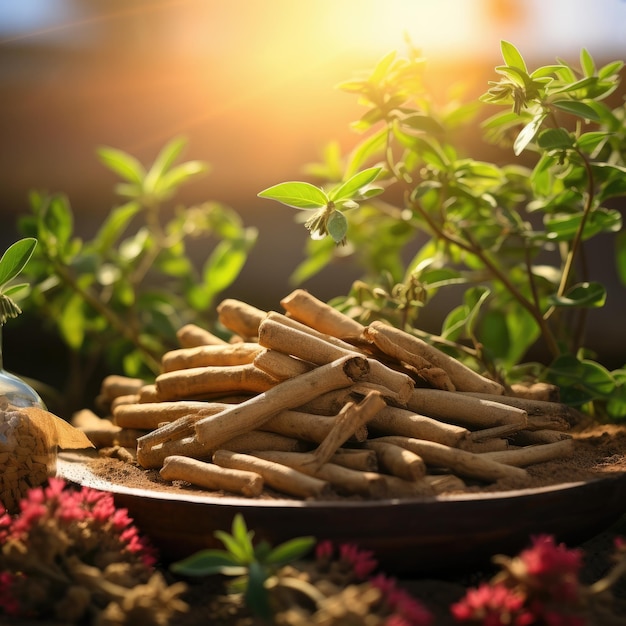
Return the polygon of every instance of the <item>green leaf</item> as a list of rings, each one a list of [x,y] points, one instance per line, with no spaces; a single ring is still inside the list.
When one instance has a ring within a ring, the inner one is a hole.
[[[328,194],[328,198],[333,202],[337,202],[354,197],[360,189],[373,182],[378,176],[383,169],[380,167],[372,167],[355,174],[337,188],[333,190]]]
[[[254,549],[252,541],[254,535],[254,531],[248,531],[248,529],[242,514],[239,513],[234,516],[231,529],[232,537],[237,544],[245,553],[245,558],[246,562],[251,562],[255,559]]]
[[[18,284],[14,284],[10,286],[4,288],[0,290],[0,293],[6,296],[14,297],[16,295],[20,292],[27,291],[30,287],[30,283],[20,283]]]
[[[174,573],[191,576],[207,576],[216,574],[235,575],[242,575],[247,573],[247,568],[242,566],[234,557],[224,550],[206,549],[198,552],[186,558],[171,564],[170,568]]]
[[[348,226],[345,216],[340,211],[333,211],[329,217],[327,223],[327,228],[328,232],[335,242],[336,243],[341,243],[344,239],[346,235]]]
[[[594,61],[592,57],[588,51],[584,47],[580,53],[580,62],[585,76],[590,77],[594,75],[596,70]]]
[[[582,236],[586,240],[600,233],[606,233],[617,232],[621,229],[622,221],[621,213],[615,209],[610,209],[600,208],[591,212],[586,219]],[[548,216],[544,219],[545,228],[549,239],[557,241],[571,241],[574,237],[579,229],[583,214],[580,212],[575,214],[559,214]]]
[[[59,328],[65,341],[70,348],[77,351],[82,345],[85,335],[85,319],[83,307],[84,301],[80,295],[73,295],[65,304],[58,319]]]
[[[8,247],[0,259],[0,291],[9,282],[19,275],[30,259],[37,245],[37,239],[28,237],[17,241]]]
[[[141,185],[145,175],[145,170],[139,161],[134,157],[120,150],[107,147],[103,147],[96,151],[102,163],[111,170],[129,182],[139,186]]]
[[[234,240],[225,240],[218,243],[207,260],[203,268],[203,295],[208,299],[207,306],[214,297],[232,284],[240,274],[248,258],[248,254],[256,239],[256,231],[246,237],[241,237]]]
[[[66,262],[65,253],[73,233],[73,214],[67,200],[64,196],[56,195],[50,198],[42,214],[42,224],[45,228],[45,242],[53,254],[58,256]]]
[[[377,156],[383,152],[387,141],[387,129],[383,127],[370,135],[356,146],[350,154],[348,160],[346,167],[345,176],[350,177],[356,173],[368,161],[373,157]]]
[[[549,367],[547,371],[547,380],[561,388],[562,401],[572,405],[582,405],[596,398],[609,397],[615,389],[615,380],[609,371],[600,364],[590,360],[578,359],[571,355],[561,355]]]
[[[503,40],[501,42],[501,51],[503,59],[509,66],[518,68],[527,74],[527,68],[522,56],[515,46],[511,43]]]
[[[442,135],[445,131],[444,127],[434,118],[431,116],[420,113],[414,113],[400,120],[400,124],[404,127],[407,127],[412,130],[420,131],[436,135]]]
[[[600,80],[607,79],[617,74],[621,71],[624,66],[624,61],[614,61],[610,62],[601,68],[598,72],[598,77]]]
[[[617,370],[612,373],[619,384],[611,394],[607,402],[607,412],[611,419],[623,421],[626,417],[626,370]]]
[[[480,310],[483,304],[484,304],[491,294],[491,290],[486,287],[478,286],[467,290],[464,295],[464,301],[468,312],[466,322],[466,326],[470,337],[475,335],[475,328]]]
[[[300,537],[289,540],[273,548],[266,557],[264,562],[268,564],[277,565],[283,565],[301,558],[310,552],[311,548],[315,545],[316,541],[315,537],[309,536],[307,537]]]
[[[183,163],[171,169],[162,175],[158,180],[155,186],[155,192],[159,194],[163,194],[171,192],[184,183],[195,177],[208,171],[208,165],[200,161],[195,160]]]
[[[600,122],[601,120],[595,109],[583,102],[572,100],[559,100],[551,102],[553,106],[558,109],[588,120],[596,122]]]
[[[463,304],[454,308],[446,315],[442,324],[441,336],[446,340],[457,341],[462,338],[468,314],[467,306]]]
[[[300,285],[320,272],[331,263],[334,257],[336,248],[335,243],[331,238],[323,238],[325,239],[315,241],[309,239],[307,243],[308,246],[307,255],[303,262],[298,265],[289,278],[290,285]]]
[[[250,553],[246,545],[241,546],[236,539],[225,531],[218,530],[214,532],[214,536],[222,542],[226,549],[240,565],[248,565],[250,562]]]
[[[270,600],[268,591],[265,586],[265,582],[267,578],[267,574],[263,567],[257,562],[252,562],[250,566],[248,574],[248,583],[244,595],[245,606],[254,614],[265,620],[270,620],[272,614],[270,604]]]
[[[561,150],[571,148],[574,144],[574,139],[565,129],[561,128],[555,129],[548,129],[541,132],[538,137],[537,142],[538,146],[547,150]]]
[[[576,145],[582,150],[589,152],[595,151],[602,143],[602,145],[610,138],[610,134],[604,131],[592,131],[580,135],[576,141]]]
[[[555,296],[549,299],[552,304],[559,307],[590,308],[599,308],[605,305],[606,299],[606,289],[602,284],[595,282],[585,282],[573,286],[568,290],[564,296],[560,297]]]
[[[329,199],[324,191],[318,187],[306,182],[294,182],[279,183],[258,193],[258,197],[266,198],[275,200],[293,208],[302,209],[319,209],[327,206]]]
[[[161,178],[179,156],[186,144],[186,139],[182,138],[175,138],[166,144],[161,150],[147,173],[143,182],[143,188],[146,193],[151,193],[156,191]]]
[[[102,254],[108,252],[122,234],[135,215],[140,211],[141,208],[138,202],[129,202],[112,210],[103,223],[94,239],[93,243],[96,249]]]
[[[530,122],[528,122],[520,132],[514,142],[514,155],[519,156],[535,136],[547,115],[546,113],[542,112],[534,117]]]

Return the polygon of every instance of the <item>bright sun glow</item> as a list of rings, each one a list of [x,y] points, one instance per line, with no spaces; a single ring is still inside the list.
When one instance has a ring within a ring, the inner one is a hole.
[[[351,0],[347,2],[336,2],[327,18],[328,38],[348,46],[353,46],[361,51],[376,52],[384,52],[399,47],[406,35],[417,47],[433,53],[456,53],[477,41],[480,30],[478,3],[454,0],[443,0],[439,2],[424,0],[389,0],[385,3],[369,1],[362,2]]]

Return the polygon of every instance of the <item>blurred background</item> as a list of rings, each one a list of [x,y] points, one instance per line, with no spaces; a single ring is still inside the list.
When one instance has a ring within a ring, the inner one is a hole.
[[[404,52],[406,35],[428,60],[430,82],[439,93],[461,79],[471,96],[483,93],[501,60],[499,42],[504,38],[517,46],[531,67],[561,58],[576,62],[584,46],[599,63],[626,57],[626,2],[622,0],[329,0],[228,0],[0,0],[0,247],[4,248],[17,238],[16,219],[27,212],[30,189],[66,193],[76,214],[78,230],[89,236],[117,200],[111,191],[116,178],[97,161],[95,149],[106,144],[129,152],[148,165],[166,141],[181,134],[189,140],[184,157],[204,160],[212,165],[211,174],[184,188],[178,200],[190,204],[207,200],[223,201],[240,213],[246,224],[259,228],[259,240],[242,275],[228,295],[271,309],[292,289],[287,278],[302,259],[307,232],[293,220],[294,211],[256,196],[259,191],[281,181],[303,178],[302,166],[319,158],[325,143],[336,138],[347,150],[358,141],[348,125],[362,113],[354,97],[334,89],[337,83],[367,69],[393,48]],[[597,337],[598,348],[621,365],[624,361],[624,288],[615,282],[616,297],[596,316],[607,340]],[[354,268],[339,265],[303,286],[323,300],[346,293],[356,274]],[[606,282],[617,281],[612,251],[603,249],[592,260]]]

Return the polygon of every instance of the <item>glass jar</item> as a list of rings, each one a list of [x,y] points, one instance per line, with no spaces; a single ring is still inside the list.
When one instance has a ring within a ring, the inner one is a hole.
[[[33,406],[46,409],[45,404],[37,392],[28,384],[18,377],[6,371],[3,366],[2,343],[2,325],[0,325],[0,409],[5,404],[15,407],[29,407]]]
[[[0,504],[11,513],[17,512],[20,501],[30,488],[40,485],[50,476],[54,475],[56,467],[56,450],[49,437],[42,429],[35,415],[30,415],[28,411],[46,410],[45,405],[38,393],[29,385],[16,376],[4,370],[2,360],[1,335],[0,333]]]

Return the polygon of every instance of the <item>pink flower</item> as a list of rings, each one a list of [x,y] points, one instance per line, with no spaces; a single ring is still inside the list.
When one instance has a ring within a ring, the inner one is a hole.
[[[340,560],[350,564],[356,577],[361,580],[365,580],[378,566],[378,562],[373,557],[373,552],[359,549],[358,547],[352,544],[341,544],[339,550]]]
[[[525,599],[523,595],[500,584],[492,585],[485,583],[478,587],[467,591],[465,597],[450,607],[451,613],[458,622],[468,622],[485,626],[527,626],[534,622],[534,616],[524,608]]]
[[[574,549],[569,549],[563,544],[555,545],[554,537],[547,535],[540,535],[532,538],[532,543],[531,547],[521,552],[519,558],[525,566],[527,574],[536,579],[536,587],[547,593],[554,599],[560,601],[574,601],[578,598],[580,585],[578,577],[582,564],[582,551]]]
[[[370,584],[380,590],[385,603],[392,614],[385,622],[385,626],[431,626],[433,617],[423,604],[414,598],[406,591],[397,587],[396,581],[383,575],[380,575],[370,580]]]
[[[326,561],[331,559],[334,553],[334,548],[332,542],[329,540],[324,540],[317,543],[315,551],[315,556],[317,560],[322,560]]]

